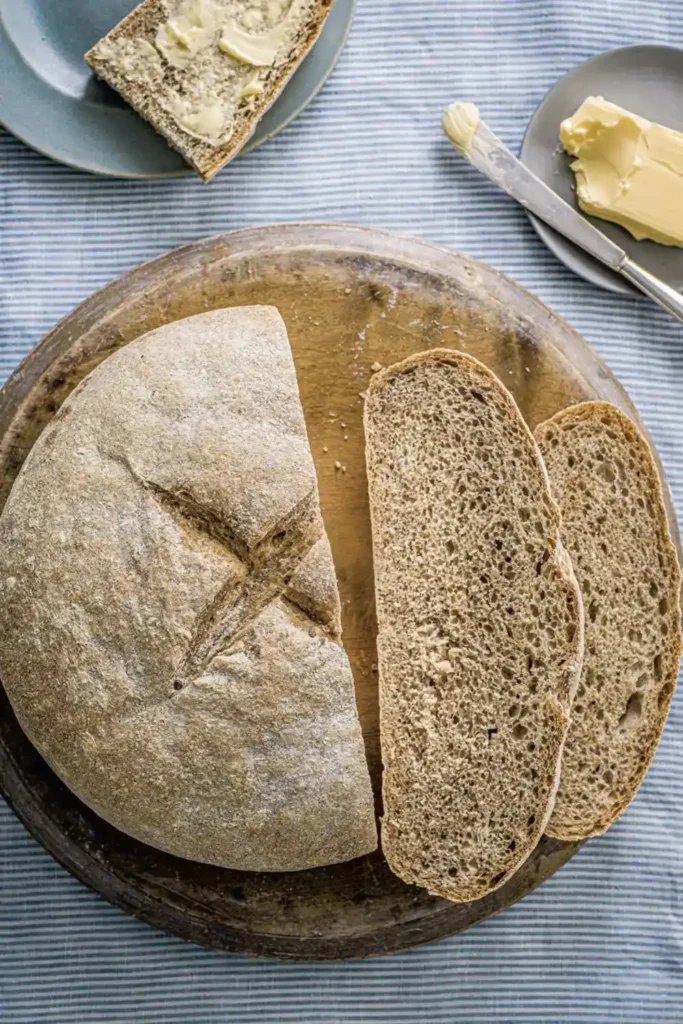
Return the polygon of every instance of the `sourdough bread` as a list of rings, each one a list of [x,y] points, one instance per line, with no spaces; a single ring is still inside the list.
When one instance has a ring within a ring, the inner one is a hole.
[[[182,154],[205,181],[210,179],[238,153],[318,37],[334,0],[145,0],[85,55],[87,63]]]
[[[679,593],[681,580],[676,551],[671,541],[659,478],[648,444],[630,419],[609,403],[589,402],[565,410],[536,429],[536,436],[550,475],[552,491],[562,510],[562,540],[571,557],[583,596],[586,614],[584,662],[562,764],[560,787],[547,833],[561,838],[577,839],[603,832],[628,806],[643,779],[657,745],[675,687],[681,650]]]
[[[444,349],[417,355],[376,375],[369,388],[365,410],[368,480],[372,522],[378,627],[384,810],[381,846],[394,873],[456,903],[476,899],[503,884],[537,844],[551,811],[559,775],[559,763],[581,659],[582,617],[580,597],[568,558],[559,543],[559,516],[536,445],[510,394],[486,367],[469,356]]]
[[[230,868],[267,871],[302,869],[352,859],[377,847],[372,795],[349,663],[340,642],[340,609],[333,564],[319,509],[317,487],[286,329],[275,308],[249,307],[202,314],[158,329],[110,356],[79,385],[38,439],[13,487],[0,521],[0,674],[14,709],[30,740],[69,787],[89,806],[122,831],[172,854]]]

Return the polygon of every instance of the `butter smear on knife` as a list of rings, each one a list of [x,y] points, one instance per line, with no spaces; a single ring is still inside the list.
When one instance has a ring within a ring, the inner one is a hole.
[[[461,154],[466,155],[470,147],[480,120],[478,108],[470,102],[456,102],[447,108],[442,119],[443,128],[452,143]]]
[[[600,97],[588,97],[573,115],[561,123],[560,140],[565,150],[576,158],[571,165],[576,177],[577,194],[580,207],[585,213],[620,224],[637,239],[649,239],[666,245],[683,246],[683,133],[649,121]]]

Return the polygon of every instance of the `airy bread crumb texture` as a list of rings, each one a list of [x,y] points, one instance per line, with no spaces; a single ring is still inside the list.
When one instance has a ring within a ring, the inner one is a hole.
[[[609,403],[590,402],[567,409],[537,429],[536,436],[550,475],[552,490],[563,514],[562,539],[571,557],[583,596],[586,614],[585,656],[563,760],[560,787],[547,832],[562,839],[578,839],[603,832],[626,809],[641,783],[656,748],[676,684],[681,648],[680,623],[680,572],[676,551],[671,541],[659,478],[648,444],[630,419]]]
[[[552,809],[572,694],[579,676],[582,647],[582,612],[579,592],[567,557],[558,540],[560,519],[538,450],[510,394],[487,368],[470,356],[439,349],[409,359],[373,377],[364,411],[375,567],[384,783],[383,850],[394,873],[457,903],[478,898],[503,884],[536,846]]]

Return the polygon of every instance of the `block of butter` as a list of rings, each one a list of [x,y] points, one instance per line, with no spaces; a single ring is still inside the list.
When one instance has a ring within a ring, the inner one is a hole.
[[[600,97],[588,97],[573,115],[561,123],[560,139],[565,150],[576,158],[571,165],[575,174],[579,205],[586,213],[620,224],[637,239],[650,239],[666,245],[683,246],[683,133],[649,121]]]

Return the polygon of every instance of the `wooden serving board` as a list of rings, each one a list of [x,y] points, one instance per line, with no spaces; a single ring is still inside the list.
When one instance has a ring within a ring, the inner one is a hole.
[[[176,250],[127,274],[82,304],[36,347],[0,393],[0,508],[34,440],[75,385],[109,353],[161,324],[217,307],[269,302],[279,307],[289,330],[320,487],[322,507],[335,558],[343,604],[344,639],[353,667],[360,713],[375,787],[379,789],[380,767],[372,555],[364,462],[362,396],[375,364],[388,365],[418,351],[440,346],[462,349],[484,361],[511,390],[531,427],[577,400],[607,398],[637,420],[637,414],[620,385],[581,338],[530,294],[484,265],[426,243],[364,228],[332,225],[291,225],[244,230]],[[558,869],[579,846],[545,838],[510,883],[481,901],[456,906],[403,883],[390,873],[380,853],[350,863],[307,872],[270,875],[221,870],[167,856],[114,830],[81,804],[44,764],[22,733],[4,694],[0,691],[0,782],[4,795],[28,828],[63,865],[107,899],[143,920],[195,942],[229,951],[287,958],[321,960],[384,954],[455,933],[508,906]]]

